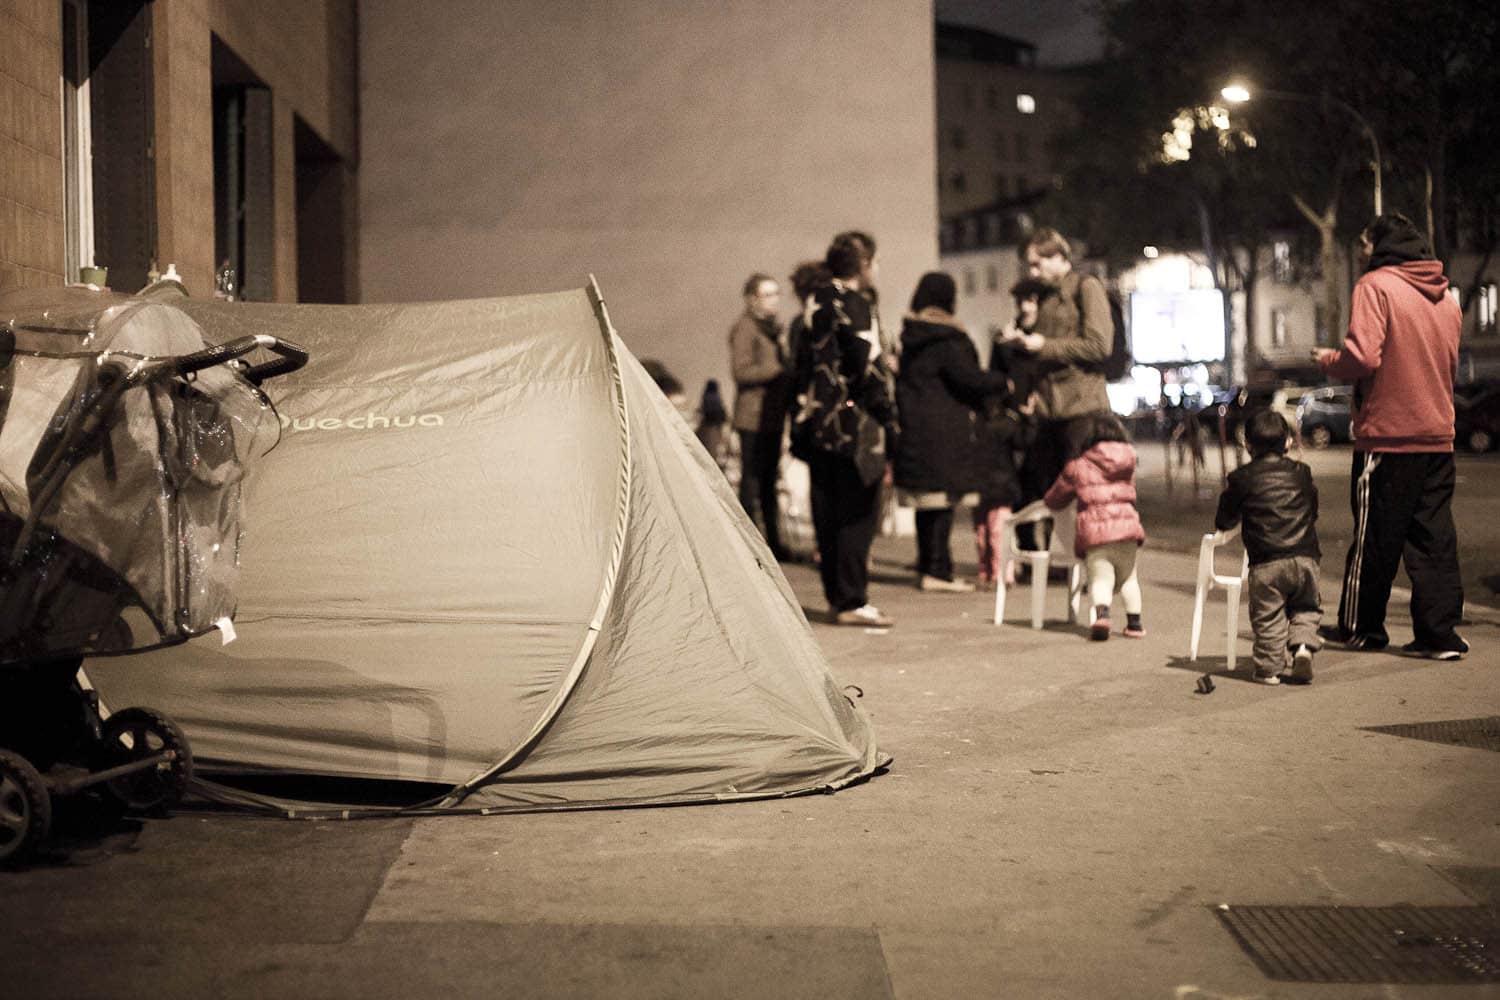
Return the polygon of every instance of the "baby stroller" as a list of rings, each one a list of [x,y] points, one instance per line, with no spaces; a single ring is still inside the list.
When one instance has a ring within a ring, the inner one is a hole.
[[[84,656],[122,655],[176,643],[219,627],[231,639],[240,528],[240,486],[245,467],[268,452],[280,435],[277,414],[258,385],[268,378],[300,368],[308,359],[302,348],[264,335],[209,347],[195,322],[169,302],[181,287],[164,281],[140,296],[120,296],[80,287],[24,291],[0,297],[0,865],[24,860],[49,833],[53,798],[87,790],[134,811],[170,807],[181,797],[192,775],[192,754],[182,730],[158,710],[136,707],[106,713],[79,670]],[[275,356],[256,365],[240,360],[259,350]]]

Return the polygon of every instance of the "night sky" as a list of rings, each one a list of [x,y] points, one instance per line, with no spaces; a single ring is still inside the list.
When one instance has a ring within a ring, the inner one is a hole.
[[[1038,60],[1041,65],[1062,66],[1091,61],[1101,55],[1102,43],[1096,21],[1092,14],[1093,0],[935,0],[937,18],[944,22],[981,28],[1027,41],[1038,47]]]

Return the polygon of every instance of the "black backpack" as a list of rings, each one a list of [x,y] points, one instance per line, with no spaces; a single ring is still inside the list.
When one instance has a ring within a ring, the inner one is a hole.
[[[1124,309],[1121,299],[1117,292],[1106,287],[1106,295],[1109,306],[1112,329],[1111,353],[1100,367],[1107,381],[1114,382],[1121,380],[1129,375],[1133,362],[1129,340],[1125,325]],[[1081,321],[1083,311],[1081,297],[1083,283],[1090,276],[1084,276],[1079,282],[1075,297]]]

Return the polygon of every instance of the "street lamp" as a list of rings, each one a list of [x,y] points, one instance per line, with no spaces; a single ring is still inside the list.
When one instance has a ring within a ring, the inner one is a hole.
[[[1358,123],[1372,147],[1373,189],[1374,212],[1377,217],[1382,214],[1382,162],[1377,138],[1373,129],[1362,115],[1352,106],[1338,98],[1328,95],[1318,98],[1296,93],[1265,89],[1253,93],[1243,84],[1232,84],[1221,89],[1222,98],[1231,103],[1246,103],[1256,96],[1265,98],[1331,104],[1350,114]]]

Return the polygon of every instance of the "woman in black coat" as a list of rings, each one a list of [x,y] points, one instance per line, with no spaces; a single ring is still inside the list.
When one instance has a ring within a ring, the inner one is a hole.
[[[980,488],[982,477],[976,412],[988,397],[1005,395],[1009,386],[1005,374],[983,371],[969,336],[953,317],[957,289],[950,275],[932,271],[921,278],[903,327],[901,361],[896,385],[897,409],[901,416],[901,432],[895,453],[894,480],[906,505],[916,507],[919,589],[930,591],[967,592],[973,585],[954,578],[950,541],[955,505]]]

